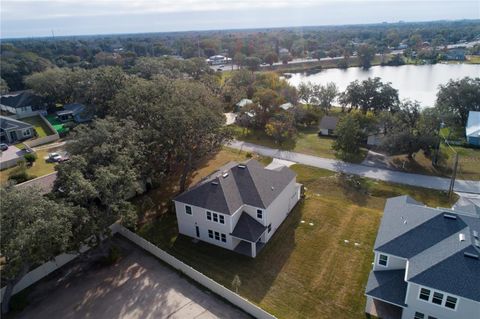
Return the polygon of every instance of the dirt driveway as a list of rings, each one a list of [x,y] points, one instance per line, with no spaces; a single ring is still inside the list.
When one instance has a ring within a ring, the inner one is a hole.
[[[213,294],[192,283],[155,258],[121,237],[116,237],[114,242],[121,247],[123,258],[113,266],[96,266],[71,276],[66,280],[62,280],[61,276],[65,274],[65,270],[49,279],[42,281],[34,287],[28,296],[31,304],[13,318],[34,318],[41,319],[64,318],[180,318],[250,318],[247,314],[222,300]]]

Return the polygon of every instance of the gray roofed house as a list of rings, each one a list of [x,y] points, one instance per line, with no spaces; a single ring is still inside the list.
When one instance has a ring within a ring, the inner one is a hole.
[[[255,257],[256,253],[271,237],[300,198],[300,184],[296,184],[296,174],[286,166],[274,169],[268,169],[255,160],[250,160],[243,163],[232,162],[221,168],[187,191],[177,196],[174,200],[180,233],[232,250],[236,251]]]
[[[8,117],[0,116],[0,143],[7,143],[12,144],[35,136],[35,131],[32,125],[28,123]]]
[[[26,117],[28,113],[33,115],[33,111],[41,110],[45,109],[40,97],[27,90],[23,91],[13,92],[5,94],[0,97],[0,109],[5,112],[15,115]]]
[[[373,269],[370,274],[366,289],[367,301],[366,313],[385,318],[473,318],[475,314],[480,314],[480,209],[470,200],[461,198],[451,209],[427,207],[407,196],[401,196],[387,200],[381,223],[374,246],[375,257]]]
[[[56,112],[56,114],[59,120],[63,122],[71,121],[72,120],[77,123],[81,123],[89,121],[93,118],[89,115],[84,105],[79,103],[71,103],[73,104],[68,104],[64,105],[62,110]]]
[[[328,116],[326,115],[322,117],[322,118],[319,125],[319,135],[324,135],[328,136],[333,135],[334,131],[336,128],[339,121],[339,118],[334,116]]]

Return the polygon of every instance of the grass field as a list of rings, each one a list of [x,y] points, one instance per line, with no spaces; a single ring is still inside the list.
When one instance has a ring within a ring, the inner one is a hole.
[[[45,137],[53,134],[50,129],[39,116],[34,116],[32,117],[28,117],[21,120],[32,125],[35,129],[39,138]]]
[[[372,249],[386,197],[409,194],[416,199],[432,206],[450,206],[451,202],[440,192],[362,179],[361,188],[353,188],[329,171],[294,164],[291,168],[297,172],[299,182],[304,184],[306,197],[298,204],[255,260],[202,242],[195,244],[191,239],[178,235],[173,211],[169,210],[138,229],[140,234],[198,270],[229,288],[235,275],[239,276],[242,283],[239,289],[240,294],[280,318],[363,318],[365,304],[364,289],[371,266],[373,255]],[[222,162],[238,158],[240,153],[225,149],[201,167],[195,179],[214,171]],[[360,243],[359,247],[353,246],[354,241]],[[155,197],[150,198],[155,206]],[[343,243],[346,238],[350,244]],[[156,208],[150,208],[152,214]]]
[[[331,149],[334,138],[331,137],[318,136],[318,128],[316,127],[299,128],[297,135],[294,139],[288,140],[280,144],[276,143],[270,136],[266,135],[264,130],[245,129],[237,126],[232,126],[234,129],[236,138],[243,141],[265,146],[273,148],[277,148],[326,158],[335,159],[335,151]],[[367,151],[366,149],[361,149],[361,151],[356,158],[353,159],[353,162],[359,163],[365,158]]]
[[[55,163],[47,163],[44,158],[48,156],[48,152],[52,152],[52,150],[40,150],[36,152],[38,157],[33,166],[27,167],[27,171],[28,175],[33,177],[39,177],[51,173],[55,171]],[[9,174],[16,168],[14,167],[0,171],[0,185],[4,185],[8,180]]]

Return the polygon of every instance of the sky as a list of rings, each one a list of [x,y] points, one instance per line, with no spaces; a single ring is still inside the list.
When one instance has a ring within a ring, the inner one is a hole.
[[[102,34],[181,31],[301,26],[379,23],[383,22],[473,19],[480,19],[480,0],[455,1],[437,0],[370,0],[366,1],[356,0],[343,0],[339,1],[325,0],[222,0],[211,1],[189,0],[23,0],[0,0],[0,38],[52,36],[52,30],[56,36]]]

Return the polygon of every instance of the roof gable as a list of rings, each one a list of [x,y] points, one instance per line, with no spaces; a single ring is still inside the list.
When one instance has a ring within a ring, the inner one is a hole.
[[[469,111],[469,114],[466,129],[466,136],[480,137],[480,112],[478,111]]]

